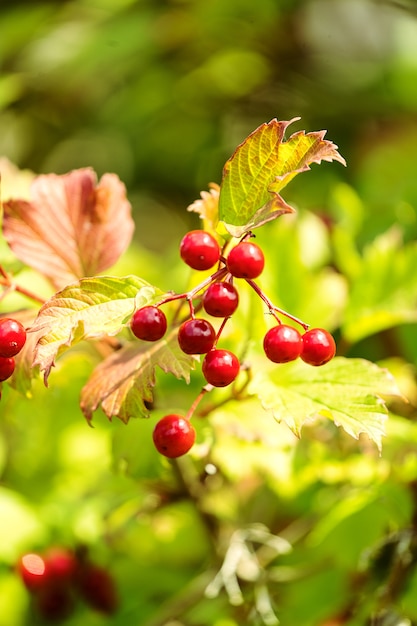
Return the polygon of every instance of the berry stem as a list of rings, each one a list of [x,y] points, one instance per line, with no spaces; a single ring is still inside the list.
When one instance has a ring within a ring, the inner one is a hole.
[[[267,306],[271,314],[277,319],[278,323],[282,323],[276,313],[283,315],[303,327],[304,330],[308,330],[310,325],[304,322],[300,319],[280,308],[274,305],[270,299],[266,295],[252,279],[245,279],[246,281],[252,288]]]
[[[214,340],[213,349],[217,344],[217,343],[226,324],[230,317],[227,317],[223,319],[218,331],[216,335],[215,342]]]
[[[6,288],[6,294],[10,291],[15,291],[23,295],[28,298],[37,302],[43,304],[47,301],[31,291],[25,288],[14,283],[10,275],[4,269],[0,264],[0,273],[3,278],[0,278],[0,284]]]
[[[207,384],[207,385],[203,387],[198,395],[193,402],[188,411],[185,417],[189,420],[191,419],[197,407],[205,395],[207,393],[213,389],[212,385]]]
[[[189,291],[179,294],[171,294],[167,296],[155,305],[158,307],[175,300],[182,299],[186,300],[190,303],[197,295],[201,291],[211,283],[211,282],[222,279],[228,272],[227,267],[222,267],[204,280],[195,287]],[[194,317],[194,308],[192,304],[190,304],[191,317]]]

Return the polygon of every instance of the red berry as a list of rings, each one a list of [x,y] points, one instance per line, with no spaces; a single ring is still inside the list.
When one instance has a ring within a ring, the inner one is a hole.
[[[239,372],[240,366],[238,358],[231,352],[227,350],[218,349],[214,349],[206,354],[202,364],[202,371],[207,382],[216,387],[223,387],[228,385],[234,381]]]
[[[74,553],[66,548],[56,547],[52,548],[45,554],[44,559],[48,577],[53,580],[55,584],[61,583],[68,583],[72,581],[76,573],[78,564],[77,559]]]
[[[227,266],[230,273],[237,278],[253,279],[259,276],[263,271],[265,262],[263,252],[259,246],[251,242],[244,241],[236,245],[229,253],[227,259]]]
[[[303,347],[302,338],[298,330],[291,326],[281,324],[268,330],[264,338],[263,345],[265,353],[269,360],[276,363],[285,363],[297,359],[300,355]]]
[[[184,262],[192,268],[196,270],[207,270],[214,266],[219,261],[220,255],[220,248],[218,243],[214,237],[209,233],[203,230],[194,230],[187,233],[183,238],[180,244],[180,255]]]
[[[15,360],[13,357],[7,358],[0,356],[0,382],[4,381],[11,377],[14,371],[15,367]]]
[[[86,563],[80,571],[78,579],[78,588],[82,597],[94,609],[108,615],[112,614],[117,610],[118,604],[118,595],[114,579],[108,571],[103,567],[90,563]]]
[[[180,327],[178,334],[178,340],[180,347],[185,354],[203,354],[208,352],[213,347],[216,335],[213,326],[207,320],[196,318],[185,321]]]
[[[0,321],[0,356],[7,358],[15,356],[24,346],[26,339],[26,332],[21,323],[16,320],[9,318],[2,318]]]
[[[329,361],[335,356],[336,350],[336,345],[333,337],[328,331],[318,328],[313,328],[306,332],[302,337],[302,349],[301,356],[302,360],[311,365],[318,366],[323,365]]]
[[[139,309],[133,314],[130,325],[133,333],[139,339],[146,341],[157,341],[163,337],[167,328],[167,321],[164,312],[155,306],[146,306]]]
[[[74,608],[74,600],[71,588],[52,584],[39,591],[35,598],[35,607],[37,611],[45,621],[60,621],[68,617],[72,612]]]
[[[238,292],[232,284],[228,282],[213,282],[207,289],[203,298],[203,307],[208,314],[214,317],[229,317],[234,313],[238,305],[239,299]]]
[[[195,430],[188,419],[180,415],[170,414],[162,418],[156,425],[153,432],[153,441],[155,446],[159,453],[169,458],[177,458],[187,453],[191,448],[195,442],[196,434]]]
[[[27,553],[21,557],[17,565],[17,569],[24,584],[31,591],[36,591],[46,586],[48,576],[45,561],[41,555],[34,553]]]

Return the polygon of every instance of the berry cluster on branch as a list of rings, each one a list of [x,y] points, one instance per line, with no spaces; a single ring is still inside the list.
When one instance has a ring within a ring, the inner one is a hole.
[[[234,279],[244,279],[262,300],[277,322],[264,336],[263,347],[266,357],[274,363],[285,363],[300,358],[307,363],[314,366],[324,365],[334,357],[336,350],[335,342],[330,332],[320,328],[309,329],[309,325],[274,305],[254,280],[262,274],[265,264],[264,252],[258,245],[250,240],[252,233],[247,233],[225,256],[225,251],[211,234],[203,230],[192,230],[183,237],[179,249],[182,260],[191,268],[198,271],[206,271],[218,266],[213,273],[189,292],[170,295],[155,305],[142,307],[133,314],[130,325],[133,335],[144,341],[158,341],[164,337],[169,323],[161,306],[175,300],[186,300],[189,306],[189,317],[178,326],[178,343],[181,350],[187,355],[204,355],[202,363],[202,373],[208,385],[202,392],[208,391],[212,387],[226,387],[235,381],[241,368],[239,358],[229,350],[219,348],[218,344],[225,325],[239,305],[239,293]],[[155,447],[160,453],[169,458],[175,458],[186,454],[194,444],[196,436],[195,430],[190,421],[196,406],[196,401],[186,416],[173,414],[167,415],[156,424],[153,435]],[[201,306],[207,315],[222,320],[217,331],[209,320],[197,316],[193,301],[197,298],[201,299]],[[281,322],[281,315],[301,327],[302,333],[294,326]]]

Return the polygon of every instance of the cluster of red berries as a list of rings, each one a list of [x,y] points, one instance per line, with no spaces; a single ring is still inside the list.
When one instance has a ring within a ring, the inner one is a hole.
[[[277,320],[277,324],[266,333],[263,344],[265,354],[273,363],[284,363],[300,358],[311,365],[318,366],[326,363],[334,357],[336,349],[334,339],[326,330],[318,328],[308,330],[308,325],[274,306],[253,280],[262,274],[265,263],[264,254],[258,245],[249,240],[250,234],[245,237],[224,257],[217,241],[211,234],[203,230],[194,230],[185,235],[180,244],[180,254],[183,261],[193,269],[203,271],[218,266],[215,272],[191,291],[185,294],[169,296],[157,305],[140,308],[134,314],[131,321],[131,330],[136,337],[145,341],[157,341],[163,337],[167,329],[167,319],[160,306],[165,303],[180,298],[186,299],[190,307],[190,317],[178,328],[178,343],[183,352],[190,355],[203,354],[202,373],[208,384],[214,387],[225,387],[235,380],[240,370],[239,358],[230,351],[217,348],[217,343],[226,322],[239,306],[239,295],[233,279],[245,279],[261,298]],[[167,457],[174,458],[185,454],[195,442],[195,431],[187,416],[167,415],[157,423],[153,435],[154,443],[158,451]],[[193,299],[197,297],[201,298],[201,306],[208,315],[223,320],[217,333],[209,320],[195,316]],[[277,311],[301,325],[305,331],[301,334],[294,326],[283,324],[277,316]]]
[[[15,368],[15,361],[14,357],[21,351],[26,341],[26,332],[21,323],[14,319],[5,317],[0,319],[0,382],[4,381],[11,377]]]
[[[37,614],[47,621],[57,621],[65,619],[74,611],[76,597],[83,599],[88,606],[104,614],[110,615],[116,611],[118,603],[116,588],[113,578],[107,569],[88,560],[83,553],[78,554],[74,551],[61,547],[54,547],[43,553],[27,553],[20,558],[17,567],[17,571],[26,587],[31,593],[35,610]]]

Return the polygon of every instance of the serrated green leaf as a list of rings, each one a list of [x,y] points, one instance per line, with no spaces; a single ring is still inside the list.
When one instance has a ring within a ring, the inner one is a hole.
[[[113,336],[120,332],[132,315],[136,308],[152,303],[161,296],[162,292],[142,279],[132,275],[123,278],[108,276],[82,279],[58,292],[42,306],[30,331],[40,334],[35,348],[33,364],[39,365],[44,374],[46,381],[58,354],[70,346],[84,339],[97,339],[106,335]]]
[[[366,360],[337,357],[326,365],[319,368],[309,366],[300,361],[277,367],[269,372],[256,374],[250,386],[250,391],[259,397],[264,408],[273,412],[274,416],[279,422],[284,421],[296,435],[300,436],[302,427],[307,421],[321,416],[332,420],[337,426],[341,426],[351,437],[358,438],[361,433],[366,433],[380,451],[382,437],[385,433],[385,423],[388,412],[383,398],[387,396],[402,396],[395,381],[389,372]]]
[[[343,324],[343,333],[349,341],[355,342],[380,331],[400,324],[413,322],[417,321],[417,275],[416,271],[417,263],[417,246],[415,242],[404,245],[401,234],[398,229],[394,228],[376,239],[365,248],[361,262],[351,286],[349,302],[345,312],[345,318]]]
[[[302,131],[292,134],[288,140],[284,142],[284,134],[287,127],[299,117],[289,121],[279,121],[275,119],[261,125],[246,138],[237,148],[224,167],[219,200],[219,219],[225,222],[227,230],[236,237],[275,218],[284,213],[295,212],[284,200],[279,193],[298,173],[308,170],[311,163],[336,160],[345,165],[343,157],[338,153],[336,145],[324,139],[325,131],[314,132],[306,134]]]
[[[133,417],[147,417],[149,413],[146,403],[153,401],[152,390],[155,384],[155,369],[158,365],[165,373],[170,373],[189,382],[189,374],[195,363],[195,357],[184,354],[179,347],[177,339],[177,329],[165,338],[155,343],[137,342],[131,344],[111,355],[96,368],[89,380],[82,390],[80,406],[88,421],[91,421],[94,411],[101,407],[107,418],[117,417],[126,423]]]

